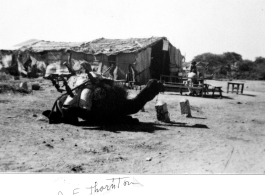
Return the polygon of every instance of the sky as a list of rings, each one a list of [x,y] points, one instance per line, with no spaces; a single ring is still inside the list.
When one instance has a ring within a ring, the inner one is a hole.
[[[126,38],[143,38],[155,36],[159,36],[167,37],[170,42],[180,50],[182,54],[186,57],[186,61],[190,61],[197,55],[208,52],[216,54],[221,54],[225,52],[235,52],[242,55],[243,59],[255,60],[255,58],[261,56],[265,57],[265,0],[0,0],[0,49],[9,48],[15,45],[30,39],[38,39],[50,41],[77,42],[90,41],[101,37],[121,39]]]

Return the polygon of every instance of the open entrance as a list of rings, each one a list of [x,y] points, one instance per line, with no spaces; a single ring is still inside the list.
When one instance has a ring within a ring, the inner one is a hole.
[[[169,66],[170,62],[169,51],[163,51],[163,40],[161,40],[153,46],[152,47],[151,57],[150,74],[151,78],[156,79],[160,79],[160,75],[168,75],[170,74],[170,70]]]

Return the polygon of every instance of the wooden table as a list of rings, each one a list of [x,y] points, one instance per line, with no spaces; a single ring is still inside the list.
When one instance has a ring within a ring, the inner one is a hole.
[[[238,93],[241,85],[241,94],[243,94],[244,87],[244,83],[236,82],[228,82],[227,85],[227,94],[229,91],[229,86],[232,85],[232,93],[233,93],[235,89],[237,94],[238,94]]]

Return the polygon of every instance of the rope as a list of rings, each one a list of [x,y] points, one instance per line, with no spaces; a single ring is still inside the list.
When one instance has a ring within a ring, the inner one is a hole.
[[[141,74],[146,70],[151,67],[148,67],[146,68],[140,72],[135,75],[137,76]]]

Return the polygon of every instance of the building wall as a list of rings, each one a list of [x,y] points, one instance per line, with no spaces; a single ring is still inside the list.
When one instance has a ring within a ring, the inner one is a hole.
[[[135,67],[139,74],[137,78],[139,79],[140,84],[145,84],[149,81],[150,77],[150,71],[151,57],[151,53],[152,49],[150,47],[144,50],[143,50],[137,54],[136,61],[136,67]]]
[[[133,64],[136,60],[136,54],[134,53],[121,53],[116,56],[116,64],[119,68],[121,72],[122,78],[120,79],[126,79],[126,73],[127,75],[129,71],[128,67],[129,69],[129,64]]]

